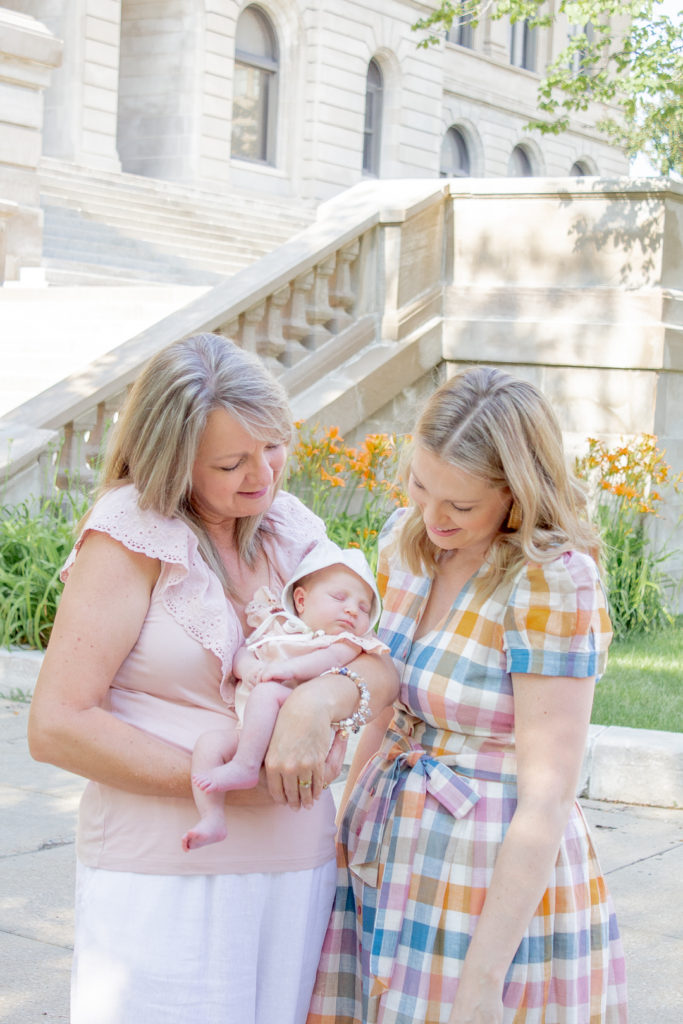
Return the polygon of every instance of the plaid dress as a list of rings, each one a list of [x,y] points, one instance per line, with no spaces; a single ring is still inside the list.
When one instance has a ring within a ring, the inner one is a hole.
[[[441,1024],[448,1020],[462,963],[488,888],[496,857],[516,806],[516,772],[511,672],[582,678],[602,674],[611,633],[603,593],[593,559],[578,552],[563,554],[549,564],[526,564],[512,581],[485,598],[476,584],[485,567],[465,585],[439,629],[412,639],[429,594],[430,582],[386,562],[386,541],[380,551],[379,582],[385,598],[379,634],[389,648],[403,680],[394,718],[379,753],[366,766],[351,797],[340,832],[338,887],[307,1024]],[[582,812],[576,803],[566,828],[550,882],[509,969],[504,990],[505,1024],[622,1024],[627,1020],[624,962],[615,918]]]

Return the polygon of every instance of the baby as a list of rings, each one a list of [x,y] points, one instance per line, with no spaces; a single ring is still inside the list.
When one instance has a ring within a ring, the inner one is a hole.
[[[360,550],[342,549],[328,541],[321,542],[302,560],[295,577],[285,585],[280,603],[267,588],[259,589],[246,609],[248,625],[256,627],[237,652],[233,662],[233,673],[239,681],[235,693],[235,709],[241,726],[201,736],[195,746],[192,763],[193,792],[201,820],[182,837],[183,849],[189,850],[222,840],[226,834],[223,791],[255,787],[280,708],[295,685],[321,675],[334,667],[344,667],[362,652],[388,650],[371,630],[379,617],[380,601],[370,567]]]

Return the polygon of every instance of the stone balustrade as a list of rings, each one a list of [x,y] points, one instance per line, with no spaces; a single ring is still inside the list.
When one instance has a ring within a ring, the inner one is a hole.
[[[347,438],[355,432],[410,429],[420,397],[450,368],[473,362],[493,363],[537,383],[552,400],[572,451],[590,434],[612,440],[643,431],[656,434],[675,472],[683,466],[683,186],[661,179],[607,181],[590,179],[545,179],[365,182],[322,206],[316,222],[277,250],[91,364],[85,372],[62,381],[0,419],[0,476],[3,502],[45,493],[50,486],[90,486],[103,436],[144,363],[165,344],[200,331],[217,331],[264,359],[286,386],[296,419],[338,426]],[[671,546],[682,547],[680,531]],[[681,509],[671,509],[672,526]]]
[[[400,236],[426,206],[442,208],[446,187],[430,181],[384,190],[380,201],[376,187],[357,186],[343,201],[324,204],[317,222],[255,265],[241,271],[200,298],[92,363],[86,372],[68,377],[0,419],[0,475],[3,503],[43,494],[53,487],[88,489],[92,483],[103,439],[141,367],[156,351],[173,341],[201,331],[212,331],[230,338],[246,350],[256,353],[284,383],[293,399],[310,389],[319,389],[322,378],[330,375],[348,360],[379,341],[386,317],[387,289],[376,264],[384,244],[383,233],[391,232],[400,255]],[[423,281],[427,291],[440,291],[439,273]],[[368,416],[377,410],[376,404],[360,411]]]

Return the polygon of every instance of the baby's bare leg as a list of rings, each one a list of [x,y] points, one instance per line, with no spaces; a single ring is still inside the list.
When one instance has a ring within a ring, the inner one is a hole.
[[[192,785],[194,798],[200,817],[196,825],[182,837],[182,848],[187,851],[224,839],[226,835],[224,808],[224,799],[220,792],[205,792],[194,780],[195,773],[201,776],[230,760],[237,748],[237,732],[234,728],[202,734],[195,745],[192,760]]]
[[[249,695],[246,705],[243,724],[240,731],[237,749],[232,760],[204,773],[193,775],[193,782],[206,793],[251,788],[257,784],[261,766],[270,741],[279,709],[290,694],[291,688],[275,682],[264,682],[256,685]]]

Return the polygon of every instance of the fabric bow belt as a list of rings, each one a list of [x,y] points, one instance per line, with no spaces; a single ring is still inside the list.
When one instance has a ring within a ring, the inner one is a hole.
[[[464,778],[442,761],[430,755],[420,746],[397,734],[399,738],[381,762],[371,762],[375,771],[366,778],[366,785],[373,784],[355,811],[350,822],[350,869],[363,883],[378,889],[377,902],[370,956],[370,970],[375,980],[372,995],[378,995],[390,985],[397,948],[411,887],[419,881],[413,874],[425,801],[428,793],[455,818],[465,817],[480,798]],[[441,902],[447,881],[451,857],[452,829],[436,830],[428,833],[429,862],[442,865],[431,900]],[[388,827],[389,810],[396,803],[396,810]]]

